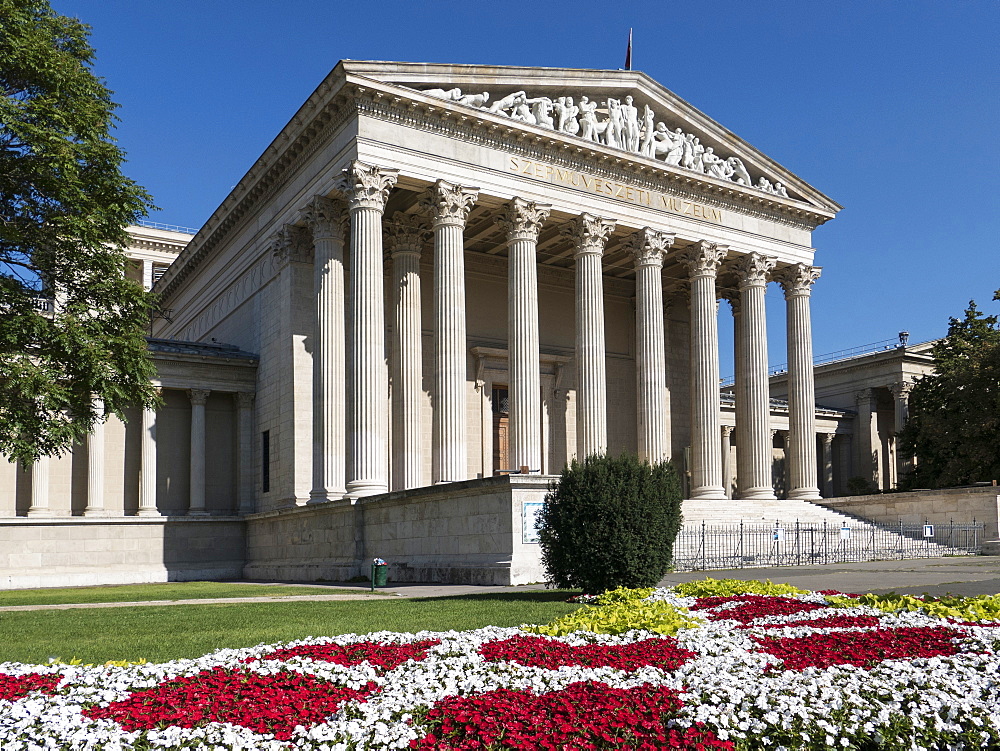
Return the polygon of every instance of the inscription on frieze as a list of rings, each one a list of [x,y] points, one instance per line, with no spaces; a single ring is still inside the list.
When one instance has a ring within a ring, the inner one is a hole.
[[[507,164],[508,171],[544,181],[551,184],[570,186],[626,202],[676,214],[692,217],[722,224],[722,210],[659,192],[638,188],[634,186],[590,175],[586,173],[516,156],[509,156]]]

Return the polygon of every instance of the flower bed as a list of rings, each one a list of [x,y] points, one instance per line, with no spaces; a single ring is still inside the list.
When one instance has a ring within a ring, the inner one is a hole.
[[[991,599],[933,601],[793,591],[785,586],[706,581],[671,590],[619,591],[591,599],[580,622],[593,628],[567,634],[571,621],[528,629],[490,627],[466,632],[349,635],[212,653],[201,658],[158,664],[88,666],[0,664],[0,747],[7,751],[52,748],[110,751],[187,748],[231,750],[303,748],[318,751],[407,748],[428,749],[871,749],[1000,748],[1000,637]]]

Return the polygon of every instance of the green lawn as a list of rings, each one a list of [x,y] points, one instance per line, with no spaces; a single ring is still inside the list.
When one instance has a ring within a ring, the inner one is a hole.
[[[348,589],[320,586],[301,587],[276,585],[259,585],[234,582],[217,582],[200,581],[112,586],[104,586],[0,591],[0,606],[124,602],[242,597],[273,597],[295,595],[336,594],[360,594],[369,590]]]
[[[260,603],[130,607],[12,612],[0,612],[0,661],[44,663],[51,657],[97,662],[145,659],[156,662],[185,657],[196,657],[222,647],[243,647],[307,637],[378,631],[465,630],[489,625],[510,626],[526,623],[545,623],[578,607],[564,602],[571,592],[527,590],[522,592],[487,593],[439,598],[364,600],[325,602]]]

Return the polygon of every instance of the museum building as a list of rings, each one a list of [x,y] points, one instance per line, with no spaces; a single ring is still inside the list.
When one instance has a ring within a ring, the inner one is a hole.
[[[566,461],[601,452],[633,451],[652,462],[672,459],[684,474],[687,521],[769,504],[818,501],[855,470],[856,450],[833,451],[834,441],[851,442],[855,412],[815,405],[810,294],[819,275],[810,234],[840,210],[836,203],[641,72],[341,61],[314,92],[196,234],[133,227],[134,274],[162,296],[150,343],[165,404],[101,426],[83,447],[29,468],[0,468],[0,534],[13,543],[2,574],[10,585],[229,576],[336,580],[355,575],[374,554],[394,561],[396,579],[513,583],[542,579],[530,514]],[[784,292],[788,363],[778,400],[769,387],[765,292],[771,282]],[[719,322],[734,326],[736,382],[720,391]]]

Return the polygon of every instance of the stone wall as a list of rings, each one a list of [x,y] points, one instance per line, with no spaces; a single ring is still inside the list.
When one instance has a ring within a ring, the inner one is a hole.
[[[998,519],[1000,512],[1000,488],[987,486],[936,490],[924,490],[908,492],[834,498],[821,500],[818,504],[834,510],[878,522],[897,523],[901,521],[907,523],[944,525],[952,521],[959,523],[985,522],[985,540],[999,540]]]
[[[245,553],[244,521],[235,517],[203,519],[87,518],[40,519],[30,518],[0,519],[0,589],[203,580],[241,579]]]
[[[497,477],[403,491],[360,499],[353,503],[342,500],[257,514],[248,518],[246,579],[303,581],[337,581],[368,574],[372,558],[380,557],[390,562],[390,582],[440,582],[491,585],[524,584],[543,580],[539,545],[522,541],[522,507],[525,502],[542,501],[552,478],[538,475]]]

